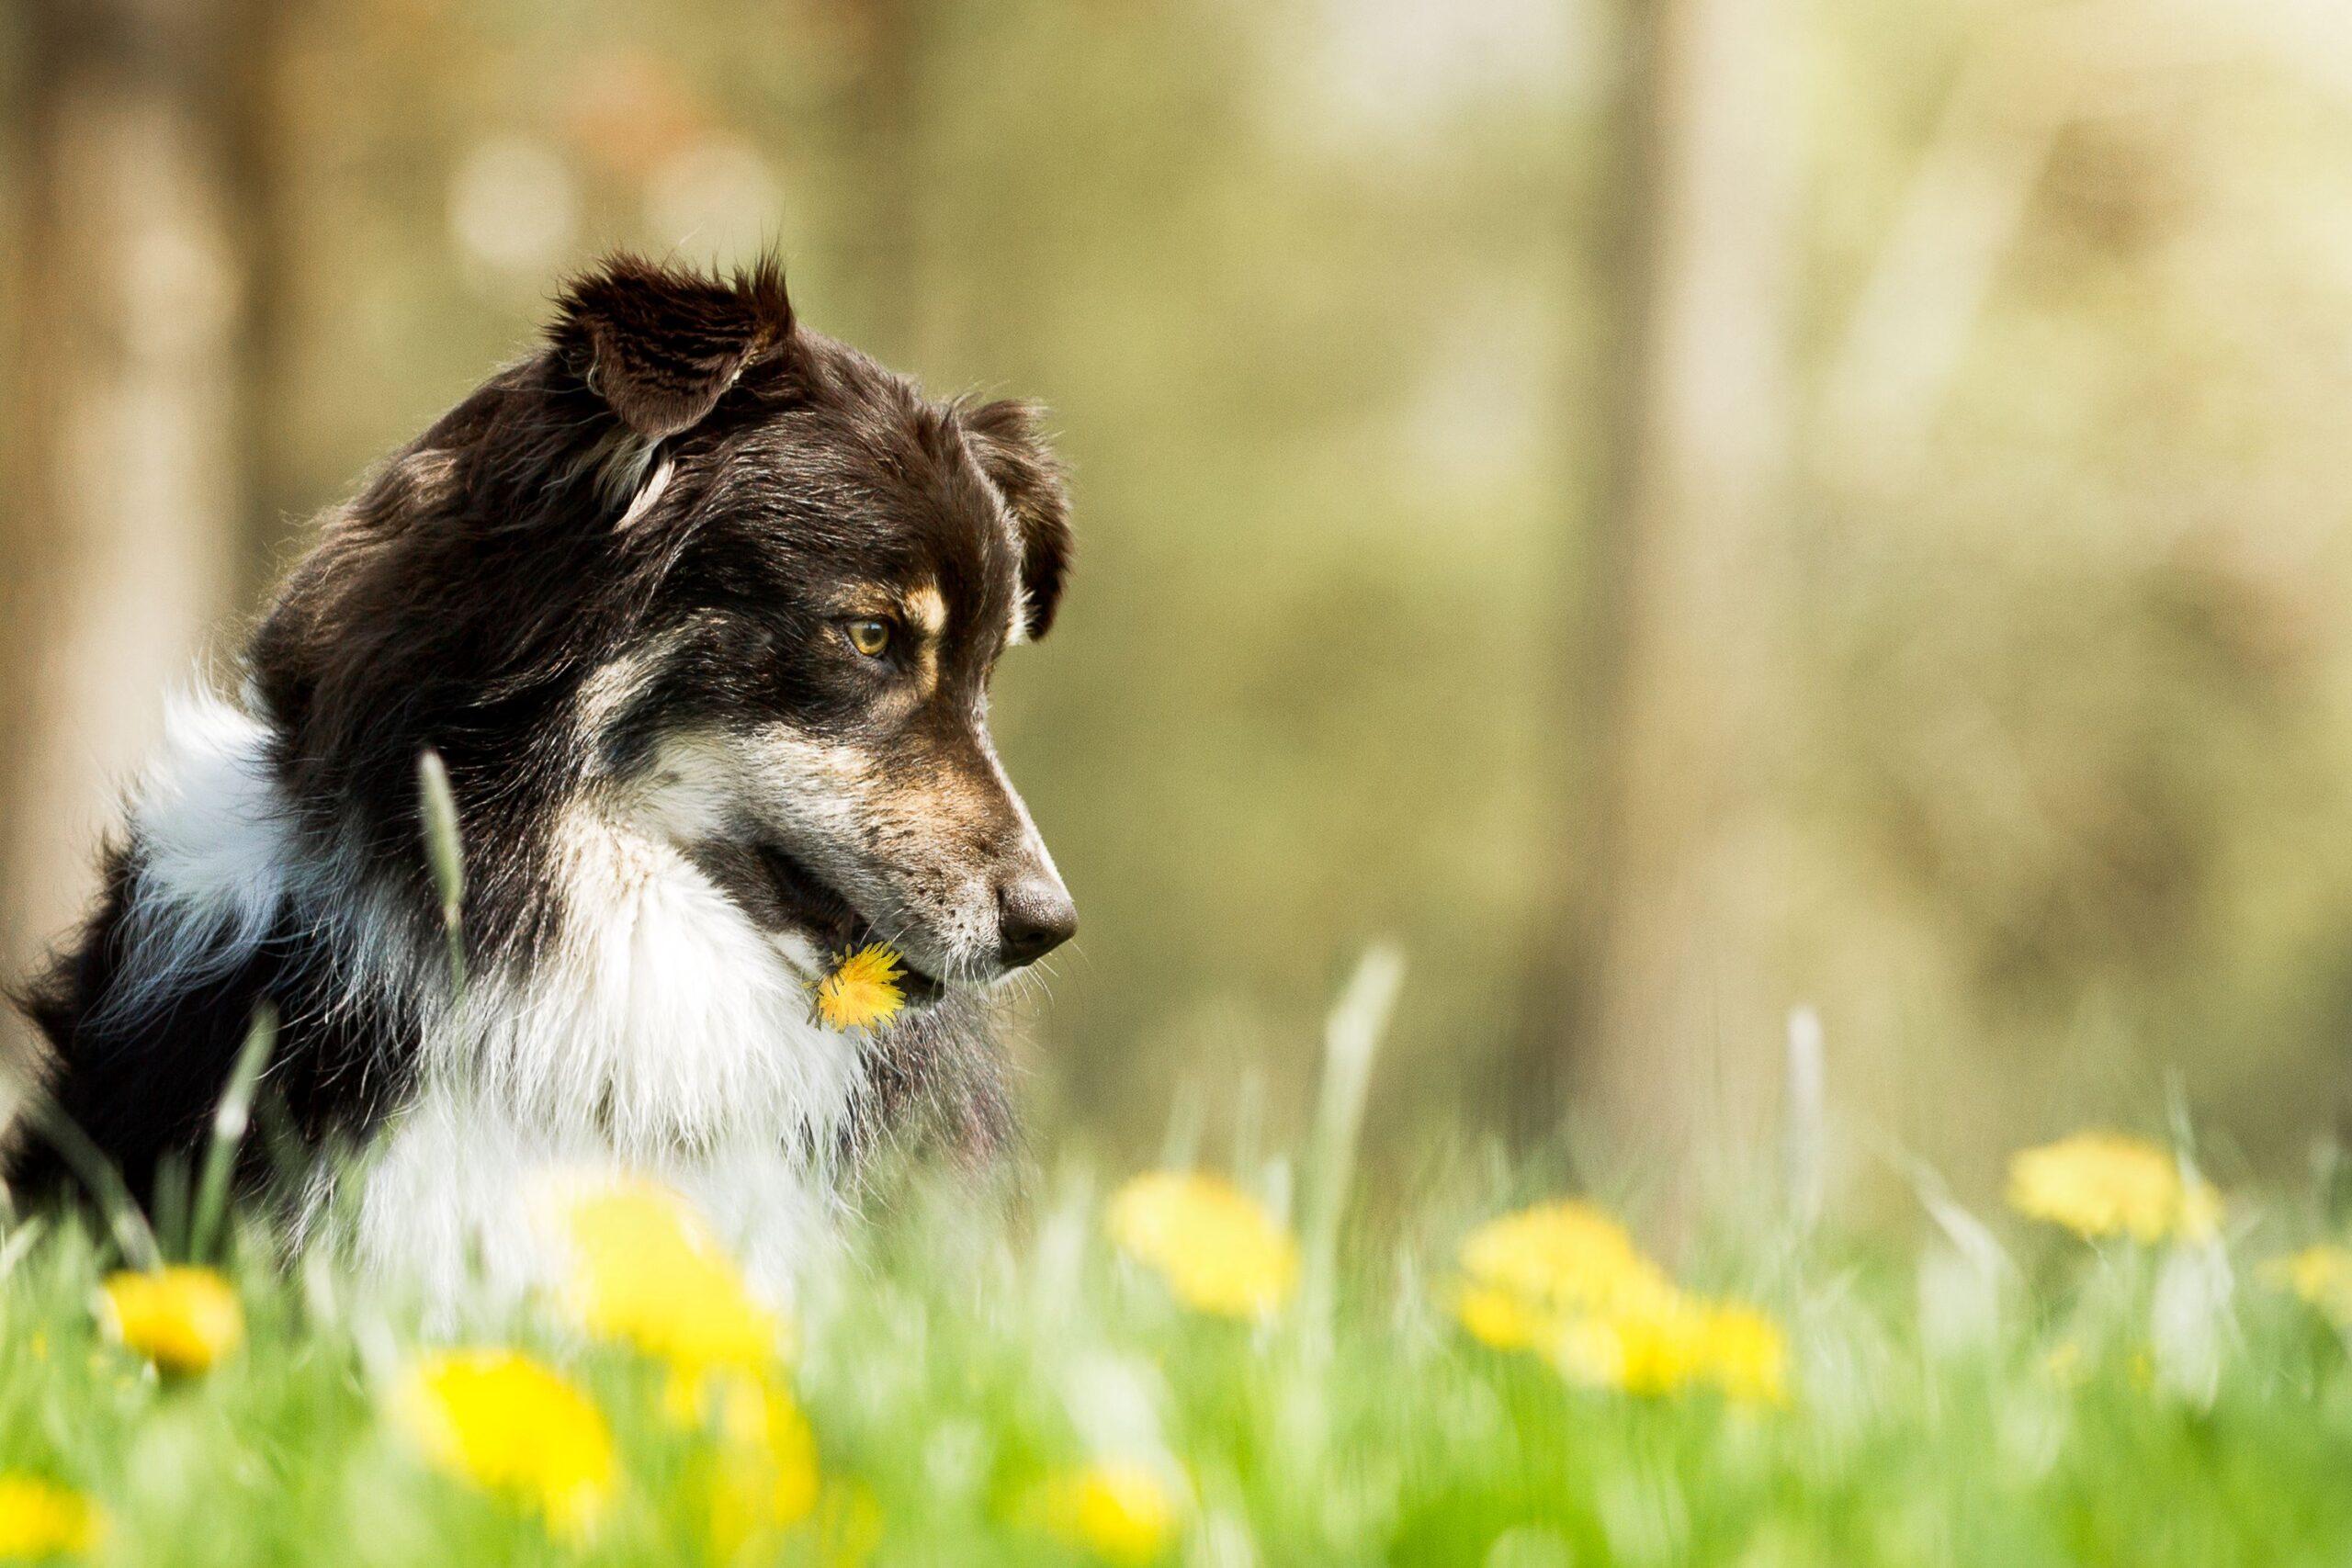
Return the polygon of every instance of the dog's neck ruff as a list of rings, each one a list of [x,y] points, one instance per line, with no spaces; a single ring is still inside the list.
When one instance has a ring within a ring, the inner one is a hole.
[[[702,1192],[707,1207],[752,1224],[770,1201],[797,1213],[834,1184],[834,1167],[865,1087],[860,1042],[816,1023],[797,953],[758,928],[684,855],[658,839],[583,804],[559,816],[537,876],[556,910],[543,940],[485,967],[453,998],[440,945],[422,940],[395,891],[325,844],[335,835],[297,830],[299,814],[277,781],[267,717],[201,695],[175,705],[163,750],[132,807],[132,844],[143,869],[133,910],[137,953],[107,1006],[139,1009],[236,963],[288,925],[313,934],[349,995],[392,1001],[390,1015],[416,1020],[416,1047],[361,1200],[363,1245],[387,1263],[410,1256],[434,1275],[498,1249],[484,1229],[516,1204],[515,1172],[531,1164],[605,1165],[660,1174]],[[747,1181],[766,1192],[710,1191]]]

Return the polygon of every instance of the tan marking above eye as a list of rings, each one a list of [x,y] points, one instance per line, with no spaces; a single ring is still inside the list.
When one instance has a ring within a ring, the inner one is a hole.
[[[904,604],[908,619],[928,637],[936,637],[943,631],[946,622],[946,607],[942,594],[936,587],[925,585],[911,590],[905,594]]]

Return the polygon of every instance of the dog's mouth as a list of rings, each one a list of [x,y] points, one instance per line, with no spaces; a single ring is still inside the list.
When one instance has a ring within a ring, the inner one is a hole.
[[[899,983],[909,1003],[922,1004],[937,1000],[946,989],[938,979],[918,968],[897,943],[889,943],[855,906],[825,879],[779,846],[764,841],[754,846],[751,855],[765,886],[764,896],[750,912],[768,929],[797,929],[811,938],[829,958],[837,959],[874,942],[885,942],[897,954],[903,976]]]

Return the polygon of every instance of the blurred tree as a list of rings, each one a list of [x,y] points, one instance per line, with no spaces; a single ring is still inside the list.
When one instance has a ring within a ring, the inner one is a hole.
[[[237,327],[243,299],[232,141],[224,132],[232,62],[257,43],[234,27],[241,13],[226,0],[28,0],[21,162],[23,203],[12,503],[0,511],[0,968],[14,976],[90,893],[92,852],[119,783],[153,739],[165,690],[188,677],[190,657],[232,598],[241,516]]]
[[[1592,976],[1582,991],[1571,1077],[1615,1145],[1657,1150],[1676,1171],[1699,1144],[1702,1087],[1719,1090],[1723,1106],[1753,1107],[1771,1080],[1750,1068],[1777,1059],[1769,1006],[1755,1006],[1756,931],[1741,931],[1742,862],[1770,767],[1770,617],[1780,600],[1766,580],[1790,436],[1787,333],[1795,258],[1794,150],[1781,62],[1792,20],[1777,0],[1634,0],[1633,62],[1625,103],[1629,229],[1613,407],[1612,473],[1592,558],[1590,747],[1596,788],[1579,957]]]
[[[284,415],[294,342],[300,325],[294,303],[300,292],[301,239],[292,209],[293,169],[302,132],[290,106],[286,41],[291,33],[301,0],[223,0],[229,36],[237,41],[225,62],[221,127],[227,211],[243,284],[242,330],[237,340],[240,390],[236,462],[245,486],[243,532],[233,539],[238,602],[248,603],[268,586],[277,553],[307,507]]]

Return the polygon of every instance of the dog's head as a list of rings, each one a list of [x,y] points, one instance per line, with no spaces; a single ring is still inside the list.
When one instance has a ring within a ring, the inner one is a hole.
[[[1048,852],[991,747],[988,685],[1005,651],[1044,634],[1054,619],[1071,551],[1066,493],[1032,409],[1019,402],[938,403],[859,353],[798,325],[773,268],[720,281],[621,260],[571,287],[543,353],[485,387],[388,468],[295,581],[260,646],[337,643],[311,660],[348,683],[390,684],[389,660],[406,672],[395,716],[354,691],[331,705],[311,677],[279,679],[270,704],[299,720],[341,712],[345,746],[392,745],[366,728],[416,716],[467,794],[493,814],[535,770],[560,773],[563,794],[688,857],[804,969],[869,937],[889,941],[914,970],[915,991],[984,982],[1036,960],[1073,934],[1076,910]],[[526,758],[484,738],[520,727],[535,733]]]
[[[660,589],[639,633],[583,682],[578,711],[615,809],[687,852],[763,927],[820,953],[876,937],[893,943],[924,984],[982,981],[1034,962],[1073,934],[1077,913],[1044,842],[995,754],[988,727],[988,686],[1001,656],[1051,625],[1070,553],[1066,493],[1028,406],[935,404],[862,355],[797,326],[773,273],[722,287],[624,264],[584,281],[567,299],[556,350],[616,421],[601,482],[621,550],[660,562]]]

